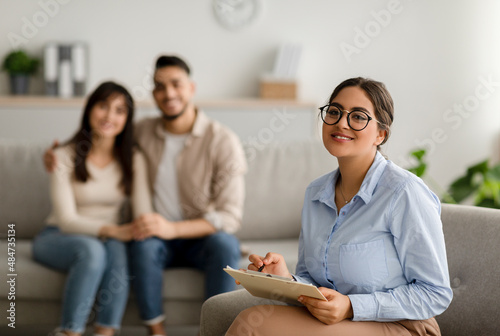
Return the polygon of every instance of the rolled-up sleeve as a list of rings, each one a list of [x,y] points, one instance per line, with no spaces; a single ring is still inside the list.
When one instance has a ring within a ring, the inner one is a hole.
[[[133,215],[134,219],[135,218],[143,214],[149,213],[153,212],[152,202],[152,198],[149,186],[148,179],[148,173],[147,166],[145,158],[143,154],[139,149],[134,152],[133,163],[134,174],[133,177],[133,185],[131,197],[131,203]]]
[[[243,212],[245,193],[245,183],[244,176],[247,170],[247,165],[242,147],[239,141],[236,137],[232,136],[222,143],[216,157],[215,170],[212,182],[213,198],[213,209],[204,214],[204,218],[210,222],[217,230],[221,230],[229,233],[233,233],[240,229]]]

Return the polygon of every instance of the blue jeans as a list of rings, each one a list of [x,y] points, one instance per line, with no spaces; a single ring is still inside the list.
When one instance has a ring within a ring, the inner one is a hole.
[[[223,232],[216,233],[199,239],[179,239],[167,241],[155,237],[140,241],[134,241],[130,243],[130,263],[133,288],[136,294],[141,318],[147,324],[159,322],[163,319],[162,294],[163,271],[165,268],[186,266],[198,269],[205,273],[205,298],[233,290],[235,286],[234,279],[222,269],[228,265],[237,269],[240,256],[239,240],[234,236]]]
[[[61,233],[58,227],[46,227],[35,239],[33,245],[33,255],[35,260],[47,266],[68,273],[63,296],[63,301],[61,325],[62,329],[80,333],[84,331],[85,326],[95,300],[96,324],[105,327],[119,329],[129,293],[129,279],[126,243],[111,239],[104,241],[94,237],[83,235]]]

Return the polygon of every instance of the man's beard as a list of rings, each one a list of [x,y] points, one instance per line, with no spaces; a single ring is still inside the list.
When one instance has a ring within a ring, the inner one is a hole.
[[[186,104],[183,108],[178,114],[170,116],[171,115],[165,115],[162,110],[162,117],[164,120],[171,121],[176,119],[182,115],[186,110],[188,106],[188,103],[186,103]]]

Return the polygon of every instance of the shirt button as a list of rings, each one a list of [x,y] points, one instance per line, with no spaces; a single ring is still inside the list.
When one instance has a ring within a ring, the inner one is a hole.
[[[342,215],[345,215],[345,212],[343,210]]]

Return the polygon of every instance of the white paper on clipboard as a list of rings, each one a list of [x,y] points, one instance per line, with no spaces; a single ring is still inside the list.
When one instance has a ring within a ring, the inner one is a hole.
[[[327,301],[326,299],[316,286],[308,284],[297,282],[292,279],[282,277],[266,273],[262,273],[249,270],[237,270],[227,266],[224,270],[236,280],[240,282],[243,287],[251,294],[258,297],[281,301],[294,304],[298,303],[297,298],[302,295],[307,296]]]

